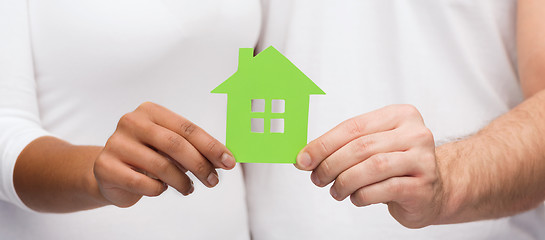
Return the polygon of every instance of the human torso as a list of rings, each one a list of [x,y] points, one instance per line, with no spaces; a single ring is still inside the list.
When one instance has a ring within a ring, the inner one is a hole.
[[[225,133],[224,96],[209,94],[211,90],[236,70],[238,47],[253,47],[259,34],[260,22],[259,2],[248,0],[211,1],[70,1],[56,0],[52,1],[29,1],[30,29],[40,117],[43,127],[53,134],[74,144],[103,145],[113,132],[120,117],[147,100],[158,103],[189,119],[223,142]],[[144,198],[132,208],[123,209],[111,206],[89,211],[67,214],[41,214],[24,211],[8,203],[0,203],[0,239],[237,239],[249,239],[243,180],[239,167],[229,172],[219,172],[220,183],[215,189],[208,189],[195,179],[196,191],[186,198],[171,188],[156,198]]]
[[[523,100],[517,77],[515,39],[515,0],[420,0],[404,1],[382,0],[360,1],[299,1],[265,1],[265,24],[259,46],[261,50],[272,44],[283,53],[321,88],[326,92],[326,96],[310,96],[309,140],[316,138],[344,120],[390,104],[402,103],[415,105],[421,112],[427,125],[432,131],[438,144],[470,135]],[[244,164],[248,198],[251,231],[256,239],[516,239],[539,239],[545,237],[545,220],[543,207],[508,218],[455,225],[433,226],[417,230],[405,229],[390,216],[386,204],[357,208],[347,200],[338,203],[329,194],[329,187],[321,189],[311,183],[309,173],[300,171],[291,165],[268,165]]]

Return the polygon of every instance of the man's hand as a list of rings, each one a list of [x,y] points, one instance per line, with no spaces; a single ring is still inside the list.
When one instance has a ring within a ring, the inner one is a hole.
[[[392,216],[404,226],[412,228],[424,227],[433,223],[441,211],[443,199],[443,192],[442,183],[435,156],[435,146],[433,136],[429,129],[425,127],[422,117],[416,108],[410,105],[392,105],[375,111],[361,115],[343,122],[325,134],[311,142],[299,153],[295,166],[302,170],[312,170],[311,179],[316,186],[323,187],[334,181],[329,193],[339,202],[349,196],[353,204],[359,207],[379,203],[387,203]]]
[[[143,195],[150,196],[156,196],[160,194],[170,185],[185,196],[194,191],[193,183],[185,173],[188,169],[202,182],[208,187],[214,187],[219,181],[215,168],[232,169],[235,165],[234,159],[227,148],[200,128],[186,119],[157,104],[149,103],[144,103],[134,111],[125,115],[120,119],[117,129],[107,142],[103,150],[95,161],[94,172],[101,192],[112,204],[122,207],[127,207],[136,203]]]

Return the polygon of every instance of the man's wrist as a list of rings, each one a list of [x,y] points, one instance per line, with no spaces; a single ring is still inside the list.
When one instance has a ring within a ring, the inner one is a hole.
[[[464,167],[462,159],[465,157],[460,149],[463,149],[463,145],[467,145],[465,141],[458,142],[451,142],[436,148],[436,160],[439,168],[442,184],[440,199],[441,199],[441,210],[435,224],[444,224],[464,222],[463,213],[471,201],[474,190],[471,186],[470,181],[471,183],[469,168]]]

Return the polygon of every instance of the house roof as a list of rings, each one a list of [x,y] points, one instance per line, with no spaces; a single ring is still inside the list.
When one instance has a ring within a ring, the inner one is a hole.
[[[253,58],[253,48],[241,48],[239,51],[239,61],[238,70],[230,77],[214,89],[211,93],[238,93],[269,94],[274,93],[286,95],[319,94],[325,94],[318,86],[303,73],[290,61],[277,50],[274,47],[270,46]]]

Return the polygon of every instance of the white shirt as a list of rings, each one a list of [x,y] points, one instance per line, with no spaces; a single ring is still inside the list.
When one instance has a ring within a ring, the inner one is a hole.
[[[220,185],[210,190],[193,178],[197,185],[194,193],[186,198],[171,188],[157,198],[144,198],[132,208],[123,209],[112,206],[69,214],[42,214],[27,210],[13,189],[13,166],[18,155],[27,144],[38,137],[51,134],[76,144],[103,145],[115,129],[117,122],[122,115],[133,110],[144,101],[151,101],[161,104],[191,120],[222,141],[225,137],[225,96],[210,94],[211,90],[236,71],[238,47],[254,47],[259,33],[261,16],[259,2],[250,0],[151,1],[147,0],[82,0],[74,1],[62,0],[38,1],[0,0],[0,239],[249,239],[249,233],[243,180],[240,167],[228,172],[219,171]]]
[[[389,104],[402,103],[413,104],[421,111],[427,126],[431,129],[438,143],[455,140],[475,132],[522,101],[522,95],[517,77],[515,39],[515,0],[352,0],[335,1],[319,0],[275,0],[265,2],[265,23],[259,46],[260,50],[272,45],[284,54],[321,88],[326,92],[326,96],[310,96],[309,140],[316,138],[344,120]],[[329,195],[329,186],[321,189],[312,184],[308,172],[301,172],[291,165],[244,164],[252,235],[258,239],[545,239],[545,212],[543,206],[516,216],[494,220],[452,225],[432,226],[417,230],[405,229],[389,215],[386,205],[376,205],[359,208],[352,205],[349,200],[338,202]]]

